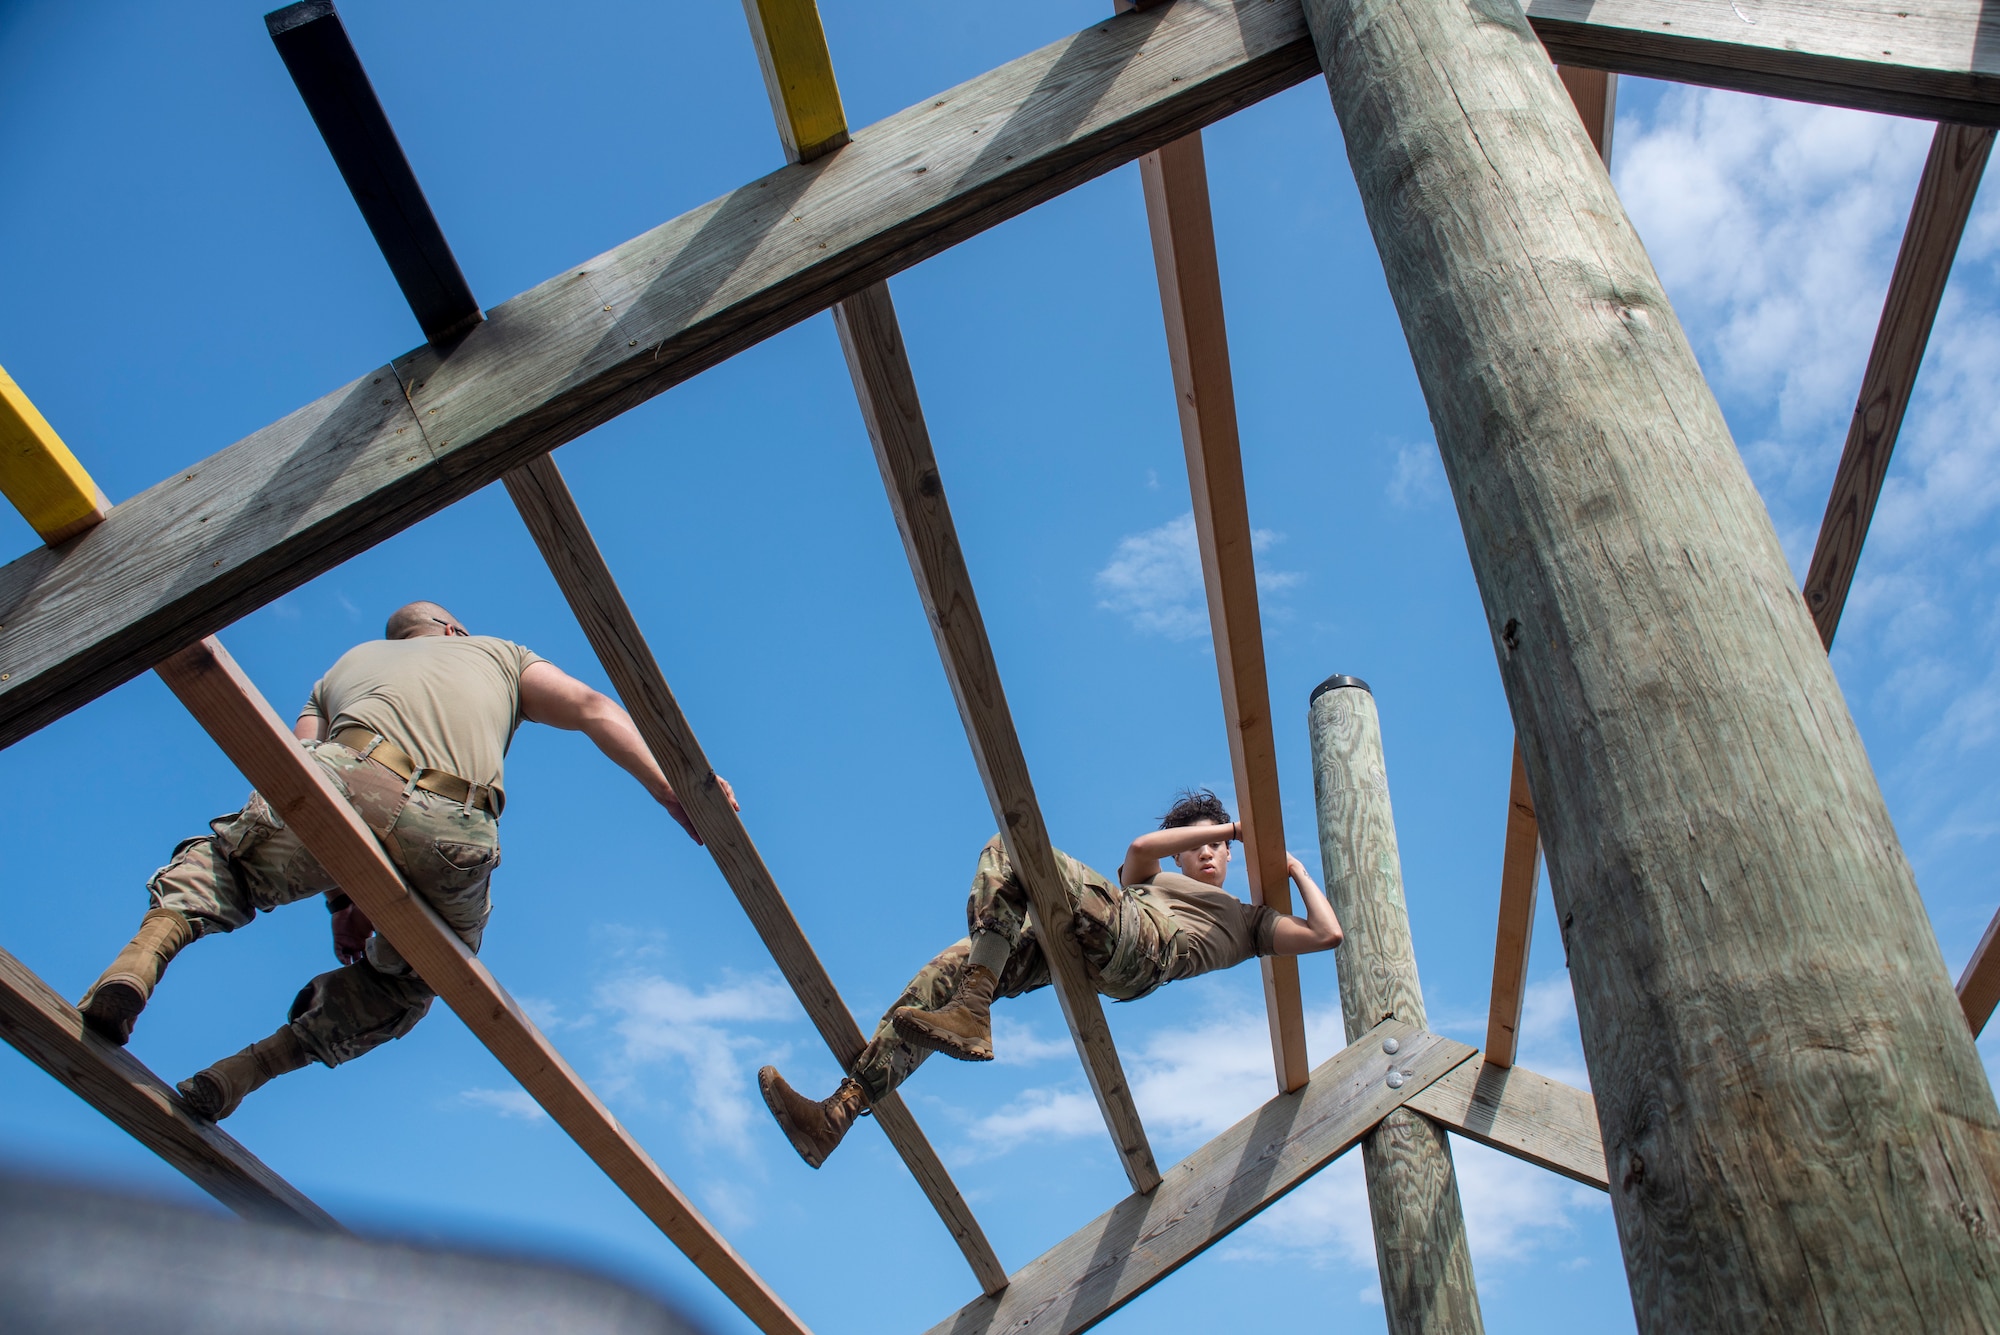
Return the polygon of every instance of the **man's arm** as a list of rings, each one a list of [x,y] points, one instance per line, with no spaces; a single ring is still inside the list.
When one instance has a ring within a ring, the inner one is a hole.
[[[1282,916],[1276,921],[1273,939],[1273,955],[1299,955],[1333,949],[1341,943],[1344,933],[1328,900],[1298,859],[1288,854],[1287,859],[1289,877],[1299,890],[1307,908],[1306,917]]]
[[[327,739],[328,724],[323,716],[309,711],[301,714],[295,723],[294,734],[302,742],[319,742]]]
[[[610,759],[633,776],[698,843],[702,843],[668,780],[662,773],[626,711],[607,696],[567,675],[546,661],[536,661],[523,672],[519,689],[523,718],[561,729],[582,732]],[[717,782],[734,809],[737,804],[727,781],[717,776]]]
[[[1160,872],[1163,860],[1212,843],[1227,843],[1240,839],[1240,822],[1225,824],[1197,824],[1147,832],[1132,840],[1119,872],[1121,885],[1134,885],[1150,880]]]

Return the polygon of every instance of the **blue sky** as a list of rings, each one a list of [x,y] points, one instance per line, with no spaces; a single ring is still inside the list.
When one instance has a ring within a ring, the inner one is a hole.
[[[821,314],[566,447],[557,455],[706,749],[743,798],[745,822],[863,1025],[962,924],[962,892],[992,823],[891,522],[829,319]],[[118,501],[421,341],[251,6],[0,6],[1,361]],[[1289,844],[1317,868],[1303,712],[1309,687],[1333,671],[1367,677],[1380,701],[1415,937],[1433,1024],[1473,1043],[1483,1037],[1511,730],[1430,428],[1321,84],[1252,107],[1206,133],[1259,558]],[[1127,167],[942,255],[892,281],[955,513],[1049,824],[1063,848],[1106,867],[1184,784],[1231,786],[1139,183]],[[974,1294],[970,1272],[875,1128],[865,1125],[819,1174],[796,1161],[757,1103],[752,1074],[766,1060],[817,1089],[837,1074],[710,861],[580,738],[526,727],[516,741],[488,962],[645,1145],[818,1332],[922,1329]],[[476,293],[488,306],[782,163],[738,5],[348,3],[342,13]],[[1930,129],[1915,123],[1626,81],[1614,173],[1716,389],[1797,570],[1807,558]],[[1955,976],[1991,913],[2000,721],[1995,355],[2000,352],[2000,213],[1977,210],[1834,656]],[[680,1296],[723,1331],[747,1328],[440,1006],[412,1036],[336,1072],[312,1067],[257,1094],[228,1127],[276,1169],[353,1224],[570,1256]],[[136,924],[147,874],[246,786],[155,679],[144,677],[1,753],[13,898],[1,944],[75,998]],[[1048,994],[1004,1007],[996,1066],[927,1065],[906,1092],[1011,1269],[1058,1241],[1126,1190]],[[493,487],[251,615],[221,636],[281,710],[399,602],[426,596],[602,685],[601,673],[505,497]],[[1345,1162],[1104,1325],[1166,1334],[1309,1319],[1367,1332],[1382,1323],[1358,1164]],[[1488,1329],[1631,1328],[1621,1262],[1604,1197],[1462,1142],[1457,1154]],[[1272,1092],[1258,986],[1247,968],[1109,1011],[1162,1161],[1180,1157]],[[861,126],[1097,19],[1096,4],[867,6],[822,5],[851,123]],[[271,1030],[303,981],[331,964],[324,914],[305,904],[186,953],[140,1025],[133,1051],[171,1081]],[[198,1203],[206,1198],[9,1049],[0,1050],[0,1155]],[[1559,940],[1544,929],[1534,955],[1525,1064],[1585,1081]],[[1338,1048],[1333,961],[1303,962],[1315,1061]],[[34,544],[12,512],[0,516],[0,552]]]

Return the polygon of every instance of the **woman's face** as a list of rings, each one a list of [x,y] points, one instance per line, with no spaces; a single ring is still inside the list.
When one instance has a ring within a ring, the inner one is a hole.
[[[1231,849],[1228,842],[1219,840],[1180,854],[1175,859],[1182,873],[1200,882],[1219,888],[1224,885],[1231,856]]]

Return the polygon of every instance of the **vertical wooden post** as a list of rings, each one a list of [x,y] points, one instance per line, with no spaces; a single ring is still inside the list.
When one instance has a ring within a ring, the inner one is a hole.
[[[1309,721],[1321,852],[1327,894],[1346,932],[1336,952],[1343,1017],[1349,1044],[1388,1017],[1422,1027],[1427,1023],[1410,934],[1375,701],[1364,681],[1336,675],[1315,688],[1309,700]],[[1390,1335],[1478,1335],[1483,1326],[1447,1133],[1407,1107],[1393,1112],[1361,1143],[1383,1296]]]
[[[1534,793],[1613,1185],[1611,1193],[1641,1331],[2000,1329],[2000,1117],[1877,784],[1780,545],[1659,281],[1540,45],[1511,0],[1305,0],[1305,11],[1452,486]]]

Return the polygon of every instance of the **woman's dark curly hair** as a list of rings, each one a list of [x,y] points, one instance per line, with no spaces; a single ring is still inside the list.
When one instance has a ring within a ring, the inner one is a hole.
[[[1207,788],[1197,790],[1183,789],[1168,812],[1160,818],[1160,829],[1168,829],[1199,824],[1229,824],[1234,820],[1217,795]]]

